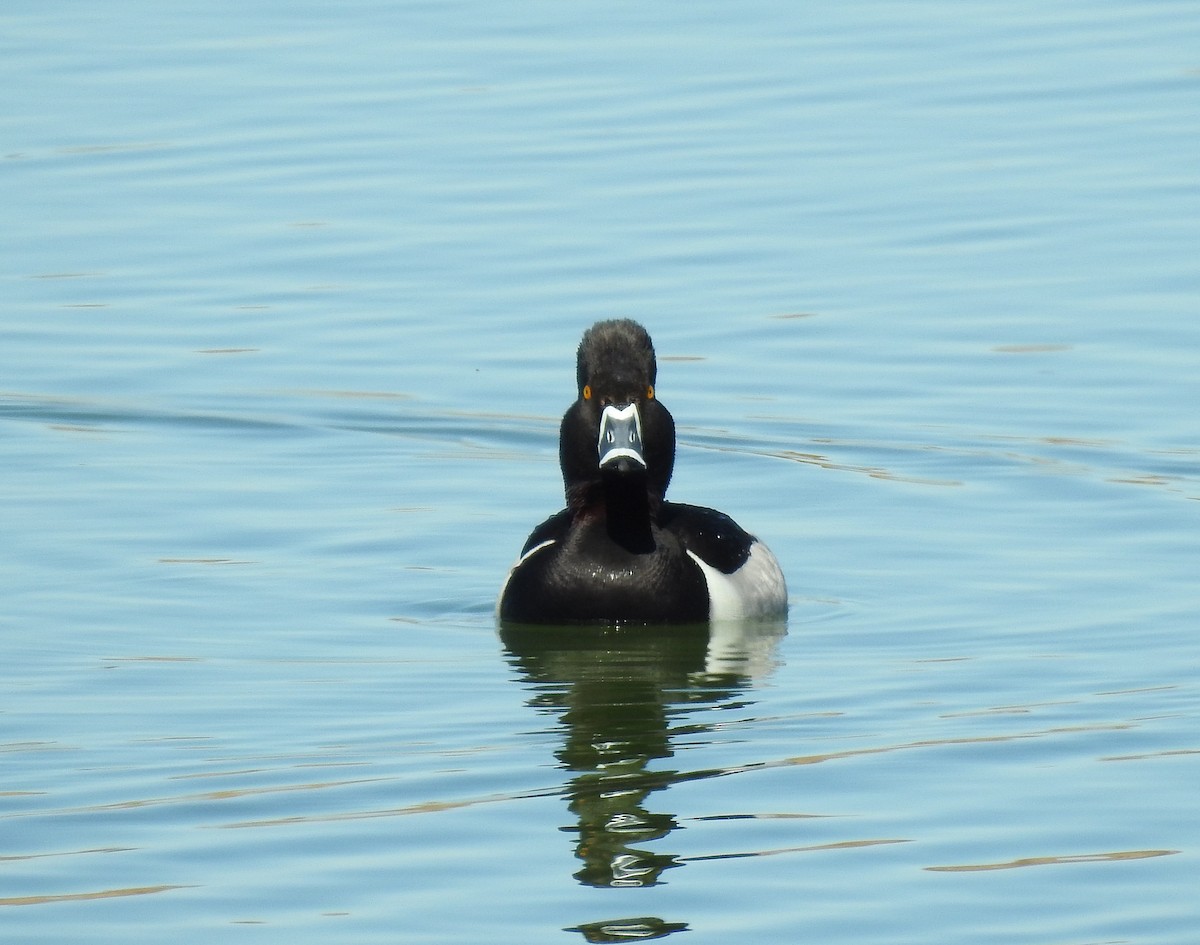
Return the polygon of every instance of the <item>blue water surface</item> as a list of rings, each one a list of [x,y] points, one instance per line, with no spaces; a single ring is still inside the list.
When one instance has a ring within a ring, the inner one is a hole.
[[[0,222],[0,934],[6,942],[609,942],[686,936],[688,943],[1192,943],[1200,933],[1198,548],[1200,287],[1200,10],[1185,2],[775,4],[175,3],[63,1],[1,12]],[[680,443],[671,497],[724,509],[771,544],[790,581],[787,625],[672,632],[521,632],[495,625],[494,596],[530,528],[562,504],[556,425],[574,393],[574,351],[584,327],[614,315],[642,320],[660,353],[658,395],[676,415]]]

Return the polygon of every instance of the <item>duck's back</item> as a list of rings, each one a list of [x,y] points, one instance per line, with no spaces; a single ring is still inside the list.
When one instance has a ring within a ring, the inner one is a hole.
[[[673,533],[704,574],[709,608],[708,619],[716,621],[783,617],[787,609],[786,583],[780,566],[768,547],[740,526],[726,514],[714,509],[686,504],[664,503],[660,518],[663,528]]]
[[[744,565],[749,558],[751,546],[758,540],[738,525],[731,517],[715,509],[682,503],[664,502],[660,516],[661,527],[678,538],[685,549],[723,573],[732,574]]]

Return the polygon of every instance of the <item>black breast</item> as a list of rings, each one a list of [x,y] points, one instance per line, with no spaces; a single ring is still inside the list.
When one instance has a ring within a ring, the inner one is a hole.
[[[641,553],[632,553],[609,539],[602,523],[577,526],[522,562],[510,578],[500,605],[500,619],[525,623],[697,623],[709,620],[709,602],[706,582],[698,566],[686,554],[677,537],[655,528],[653,547]]]

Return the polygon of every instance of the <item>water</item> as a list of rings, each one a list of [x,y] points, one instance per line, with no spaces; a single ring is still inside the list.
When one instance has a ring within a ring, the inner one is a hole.
[[[600,942],[687,934],[686,941],[1193,943],[1197,935],[1197,524],[1198,176],[1195,155],[1200,18],[1188,3],[653,7],[547,4],[156,5],[123,0],[98,8],[69,2],[4,12],[0,372],[0,681],[0,928],[6,941],[109,941]],[[789,623],[711,641],[695,634],[500,634],[491,616],[496,590],[529,529],[561,503],[554,435],[573,388],[573,346],[593,319],[618,315],[646,322],[660,351],[659,393],[681,428],[673,497],[723,508],[770,543],[790,579]]]

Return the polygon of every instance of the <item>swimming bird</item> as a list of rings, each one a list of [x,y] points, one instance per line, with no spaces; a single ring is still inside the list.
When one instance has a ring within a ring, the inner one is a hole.
[[[630,319],[599,321],[585,332],[577,352],[577,395],[561,421],[559,451],[567,506],[533,529],[501,590],[496,611],[501,621],[542,624],[597,623],[675,624],[784,617],[788,597],[783,573],[768,547],[719,510],[665,500],[675,461],[675,427],[673,417],[656,395],[657,366],[652,341],[645,328]]]

